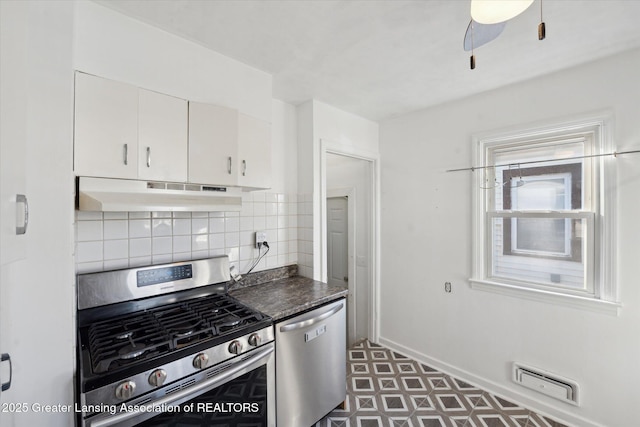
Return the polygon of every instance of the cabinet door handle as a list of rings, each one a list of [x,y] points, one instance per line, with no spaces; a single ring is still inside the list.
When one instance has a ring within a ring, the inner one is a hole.
[[[123,148],[123,152],[124,160],[123,158],[124,164],[124,165],[128,165],[128,144],[125,143]]]
[[[232,157],[230,156],[228,157],[227,166],[228,174],[231,174],[232,170]]]
[[[29,210],[28,201],[26,196],[22,194],[16,194],[16,217],[20,219],[20,214],[18,208],[18,204],[22,204],[23,208],[22,225],[20,226],[16,225],[16,235],[22,235],[26,234],[29,220]]]
[[[146,150],[147,157],[146,164],[148,168],[151,166],[151,148],[149,147],[147,147]]]
[[[1,388],[0,390],[4,392],[4,391],[8,390],[11,386],[12,376],[12,365],[10,355],[6,353],[3,353],[0,358],[0,362],[8,361],[9,363],[9,381],[5,383],[2,383]]]
[[[246,174],[247,164],[246,160],[242,160],[242,164],[243,168],[242,172],[242,176],[245,176]]]

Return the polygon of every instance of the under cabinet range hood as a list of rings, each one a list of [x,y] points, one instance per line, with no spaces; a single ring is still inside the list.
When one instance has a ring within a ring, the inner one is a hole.
[[[103,178],[85,177],[77,177],[76,185],[77,203],[77,209],[81,211],[125,212],[146,211],[240,211],[242,204],[242,193],[239,188],[229,187],[220,187],[197,184]]]

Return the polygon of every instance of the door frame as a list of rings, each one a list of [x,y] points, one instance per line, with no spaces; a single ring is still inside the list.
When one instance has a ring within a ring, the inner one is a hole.
[[[352,323],[354,335],[357,330],[357,318],[356,314],[357,308],[357,289],[356,285],[357,281],[357,272],[355,260],[356,248],[356,188],[340,188],[338,189],[327,189],[326,199],[345,197],[347,198],[347,247],[348,251],[347,255],[348,285],[348,290],[351,301],[347,301],[347,314],[348,324]]]
[[[370,235],[372,244],[369,249],[369,276],[371,280],[370,285],[368,339],[374,342],[379,342],[380,284],[380,161],[379,154],[334,141],[324,139],[320,139],[319,150],[320,169],[319,190],[319,198],[313,198],[320,203],[314,203],[314,216],[320,219],[319,226],[314,234],[314,242],[318,242],[314,247],[315,256],[319,263],[322,281],[326,282],[327,278],[326,239],[326,220],[327,175],[326,166],[328,153],[345,156],[367,161],[370,165],[369,171],[371,180],[371,214]]]

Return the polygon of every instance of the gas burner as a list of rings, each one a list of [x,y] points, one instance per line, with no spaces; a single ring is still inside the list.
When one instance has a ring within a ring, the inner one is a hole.
[[[133,331],[129,331],[121,334],[116,335],[115,338],[119,340],[124,340],[128,339],[132,337],[134,333]]]
[[[118,352],[120,359],[125,360],[132,360],[138,358],[147,352],[146,346],[143,344],[130,344],[121,348]]]

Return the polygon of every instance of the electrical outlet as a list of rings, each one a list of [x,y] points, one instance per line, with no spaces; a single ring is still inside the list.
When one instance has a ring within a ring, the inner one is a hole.
[[[451,287],[451,283],[449,282],[445,282],[445,292],[450,293],[452,291]]]
[[[267,233],[263,231],[256,231],[255,234],[255,247],[258,248],[265,242],[267,242]]]

